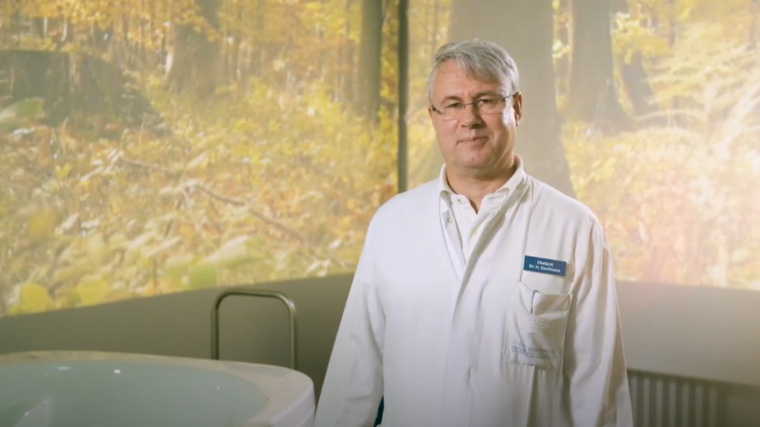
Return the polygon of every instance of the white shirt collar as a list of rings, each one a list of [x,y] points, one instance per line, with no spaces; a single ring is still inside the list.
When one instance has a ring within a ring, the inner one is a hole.
[[[516,171],[507,182],[493,193],[503,193],[507,195],[513,194],[521,184],[525,181],[526,175],[522,159],[519,155],[515,154]],[[450,197],[456,194],[450,186],[446,177],[446,165],[444,164],[441,168],[438,181],[439,191],[441,196],[445,195]]]

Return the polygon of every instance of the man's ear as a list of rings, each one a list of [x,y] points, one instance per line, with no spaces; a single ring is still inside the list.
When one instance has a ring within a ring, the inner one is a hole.
[[[522,116],[522,94],[518,91],[513,97],[513,107],[515,118],[515,122],[519,125],[520,120]]]

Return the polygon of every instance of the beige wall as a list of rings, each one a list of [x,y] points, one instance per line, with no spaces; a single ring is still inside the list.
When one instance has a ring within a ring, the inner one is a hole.
[[[618,296],[624,332],[625,350],[629,365],[637,370],[741,384],[760,388],[760,341],[758,331],[760,324],[760,291],[691,286],[677,286],[631,283],[618,283]]]

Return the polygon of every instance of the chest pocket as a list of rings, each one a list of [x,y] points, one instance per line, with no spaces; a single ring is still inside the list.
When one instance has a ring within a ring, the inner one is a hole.
[[[521,281],[517,281],[514,288],[507,317],[503,353],[510,363],[529,365],[548,370],[555,370],[560,367],[564,356],[565,339],[572,298],[571,294],[542,293],[528,286]]]

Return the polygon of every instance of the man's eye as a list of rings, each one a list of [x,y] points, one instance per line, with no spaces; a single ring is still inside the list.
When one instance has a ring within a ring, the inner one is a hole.
[[[448,104],[443,108],[448,109],[457,109],[461,108],[462,104],[457,102],[458,103],[454,103]]]
[[[494,99],[486,98],[487,99],[482,99],[478,100],[478,104],[484,106],[489,106],[494,104],[495,102],[495,100]]]

